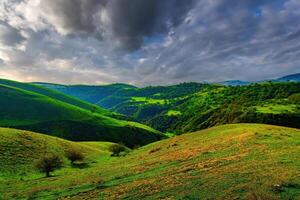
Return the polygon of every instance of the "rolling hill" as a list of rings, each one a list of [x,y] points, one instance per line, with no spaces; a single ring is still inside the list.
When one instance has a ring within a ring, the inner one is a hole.
[[[118,110],[118,106],[128,102],[132,101],[132,97],[146,97],[152,99],[161,99],[182,98],[186,96],[194,93],[198,91],[209,84],[195,83],[184,83],[176,85],[168,86],[151,86],[143,88],[137,88],[137,87],[125,84],[115,84],[100,86],[69,85],[61,85],[45,83],[34,83],[43,87],[53,89],[58,91],[78,98],[91,103],[96,104],[104,108],[112,110]]]
[[[58,91],[68,95],[70,95],[82,100],[88,102],[102,106],[100,102],[103,99],[116,93],[121,93],[128,90],[133,91],[137,88],[134,86],[129,85],[125,84],[118,84],[102,85],[98,86],[88,85],[63,85],[47,83],[32,83],[35,85],[41,86],[50,89]]]
[[[149,127],[136,123],[115,119],[97,112],[84,109],[57,99],[30,91],[2,84],[0,87],[0,103],[1,107],[0,114],[0,126],[15,128],[39,132],[75,141],[101,141],[122,142],[128,146],[143,145],[166,137],[159,132]]]
[[[184,133],[198,130],[217,125],[229,123],[262,123],[286,126],[300,128],[300,107],[299,98],[295,98],[300,92],[300,82],[263,82],[248,85],[236,86],[228,86],[217,84],[207,84],[187,83],[178,85],[161,87],[134,88],[121,90],[106,97],[101,100],[101,105],[113,111],[125,115],[138,122],[143,123],[161,131],[166,132]]]
[[[176,130],[177,133],[181,133],[194,131],[217,125],[232,123],[262,123],[300,128],[300,103],[299,99],[300,89],[300,83],[277,83],[267,82],[265,83],[253,84],[248,86],[230,87],[216,85],[216,86],[204,89],[192,95],[185,100],[170,107],[162,113],[151,118],[147,123],[153,127],[165,131],[172,131]]]
[[[81,100],[65,94],[57,91],[55,90],[48,89],[35,84],[17,82],[12,80],[0,79],[0,84],[9,86],[14,87],[28,91],[40,94],[72,105],[88,110],[107,116],[118,117],[123,118],[117,114],[90,103]]]
[[[300,73],[296,73],[298,74],[293,74],[282,77],[278,79],[276,80],[278,81],[282,81],[280,82],[285,81],[290,82],[288,81],[296,82],[300,82]]]
[[[27,198],[36,199],[145,199],[296,199],[300,199],[300,154],[300,130],[296,129],[268,125],[250,124],[231,124],[212,128],[193,133],[178,136],[151,144],[132,151],[126,157],[110,157],[106,155],[102,155],[94,160],[89,167],[82,169],[67,168],[55,172],[55,177],[43,178],[42,174],[31,175],[23,174],[16,174],[0,181],[0,193],[4,199],[14,198],[19,199]],[[8,152],[18,151],[18,137],[13,139],[6,148]],[[35,139],[25,140],[26,144],[35,143]],[[3,138],[3,128],[0,134]]]
[[[89,145],[89,143],[80,142],[72,142],[59,138],[37,133],[27,131],[5,128],[0,128],[0,147],[1,151],[0,158],[0,176],[6,176],[25,174],[30,174],[34,173],[34,164],[38,159],[47,154],[52,153],[58,154],[62,157],[64,156],[65,152],[71,149],[75,149],[83,153],[87,158],[87,160],[96,158],[97,156],[102,155],[110,154],[108,147],[114,143],[106,142],[96,142],[92,145]],[[66,164],[68,162],[65,160]]]

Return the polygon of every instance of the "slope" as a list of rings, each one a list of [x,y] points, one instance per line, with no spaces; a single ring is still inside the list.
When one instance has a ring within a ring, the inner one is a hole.
[[[300,84],[296,82],[285,82],[279,83],[271,81],[267,82],[255,83],[249,85],[237,86],[228,86],[217,84],[184,83],[179,85],[121,89],[102,99],[102,100],[96,103],[112,111],[120,113],[129,117],[133,120],[150,126],[164,132],[181,133],[194,131],[217,125],[229,123],[262,123],[286,126],[300,128],[300,103],[298,97],[300,93]],[[67,86],[71,88],[78,86]]]
[[[161,131],[175,131],[179,133],[189,132],[198,130],[217,125],[232,123],[260,123],[278,125],[300,128],[300,103],[299,99],[300,89],[300,83],[277,83],[268,82],[244,86],[233,87],[218,85],[213,85],[194,94],[157,115],[148,120],[147,124]]]
[[[136,123],[119,120],[95,113],[48,97],[43,95],[4,85],[0,85],[0,103],[1,107],[0,114],[0,126],[5,127],[11,127],[43,133],[75,141],[100,141],[122,142],[129,146],[142,145],[164,138],[162,134],[147,126]]]
[[[65,172],[57,172],[55,177],[47,179],[32,179],[25,181],[14,179],[3,181],[1,187],[3,198],[27,198],[54,199],[58,198],[75,199],[300,199],[300,154],[300,130],[289,128],[268,125],[250,124],[235,124],[216,127],[175,137],[148,145],[133,151],[125,157],[115,158],[103,157],[102,162],[97,163],[86,169]]]
[[[0,79],[0,84],[14,87],[28,91],[33,92],[44,95],[49,97],[78,107],[104,115],[115,117],[119,117],[121,118],[122,116],[104,109],[100,107],[81,100],[57,91],[49,89],[33,84],[27,83],[23,83],[4,79]]]
[[[102,155],[110,154],[108,147],[114,143],[102,142],[96,142],[92,145],[89,145],[89,143],[80,143],[72,142],[58,138],[32,132],[14,129],[4,128],[0,128],[0,147],[1,151],[0,158],[0,176],[15,175],[26,174],[30,174],[34,172],[34,164],[38,159],[47,154],[52,153],[59,155],[63,158],[65,154],[68,150],[73,149],[77,150],[81,152],[85,155],[87,160],[94,159]]]
[[[282,77],[276,80],[281,82],[284,81],[289,81],[300,82],[300,73],[296,73],[298,74],[293,74]]]
[[[84,101],[96,104],[106,97],[113,95],[116,93],[122,93],[123,91],[130,90],[134,90],[136,87],[130,85],[124,84],[119,84],[101,85],[97,86],[89,85],[63,85],[47,83],[32,83],[36,85],[37,85],[54,90],[61,92],[65,94],[73,96]]]

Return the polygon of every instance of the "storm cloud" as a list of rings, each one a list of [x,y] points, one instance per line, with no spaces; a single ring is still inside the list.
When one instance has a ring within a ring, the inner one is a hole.
[[[60,33],[66,35],[85,36],[91,36],[100,39],[108,39],[108,38],[117,40],[120,46],[130,50],[134,50],[140,47],[143,43],[144,37],[148,37],[154,34],[166,33],[169,29],[169,28],[180,24],[186,14],[192,7],[194,0],[163,0],[165,1],[157,0],[85,0],[51,0],[47,1],[38,1],[39,16],[40,18],[51,25]],[[23,6],[27,3],[26,1]]]
[[[29,81],[45,81],[67,83],[96,83],[125,82],[139,85],[176,83],[184,81],[220,81],[230,79],[256,80],[273,78],[292,73],[299,72],[300,56],[300,2],[295,0],[148,0],[0,0],[0,61],[0,77]]]

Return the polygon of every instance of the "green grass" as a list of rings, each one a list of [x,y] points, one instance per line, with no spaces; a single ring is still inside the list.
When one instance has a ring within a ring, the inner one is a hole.
[[[1,151],[0,158],[0,176],[13,176],[17,175],[24,176],[24,174],[32,175],[36,173],[33,170],[33,164],[40,158],[44,155],[51,153],[57,154],[64,158],[65,151],[69,149],[76,149],[81,152],[85,155],[87,161],[92,160],[100,156],[111,154],[108,149],[114,143],[104,142],[72,142],[58,138],[41,134],[25,131],[13,129],[5,128],[0,128],[0,147]],[[68,165],[67,159],[64,159],[65,163]]]
[[[146,124],[163,132],[175,132],[179,134],[198,130],[217,125],[231,123],[261,123],[300,128],[300,116],[299,105],[300,83],[285,83],[264,82],[247,85],[234,87],[217,84],[184,83],[177,85],[139,88],[121,87],[116,88],[112,86],[85,87],[75,86],[62,86],[55,88],[58,90],[97,104],[112,111],[120,113],[129,117],[135,121]]]
[[[177,116],[183,114],[179,111],[173,110],[169,110],[166,115],[169,116]]]
[[[256,106],[256,108],[257,112],[262,113],[280,114],[285,113],[295,113],[299,112],[299,105],[289,104],[290,105],[267,104],[266,105],[260,106]]]
[[[76,106],[80,108],[95,112],[104,115],[111,116],[118,115],[100,107],[86,102],[75,98],[71,96],[52,90],[36,85],[28,83],[23,83],[4,79],[0,79],[0,84],[8,86],[14,87],[31,92],[37,93],[57,100]]]
[[[15,174],[0,180],[0,193],[4,199],[13,198],[17,199],[28,198],[51,199],[61,198],[82,199],[198,199],[300,199],[300,193],[300,130],[276,126],[253,124],[231,124],[212,128],[193,133],[186,134],[150,144],[133,151],[126,156],[117,158],[111,157],[107,154],[99,154],[87,168],[82,169],[66,168],[55,172],[55,176],[50,178],[43,178],[39,173],[34,176]],[[5,144],[11,144],[6,151],[14,151],[17,144],[13,141]],[[98,144],[89,143],[90,148],[96,148]]]
[[[128,146],[143,145],[160,139],[165,137],[161,133],[147,126],[133,122],[124,121],[116,119],[78,107],[50,97],[33,92],[10,86],[4,85],[0,85],[0,103],[1,107],[0,112],[0,126],[9,127],[39,132],[75,141],[101,141],[122,142]]]
[[[131,100],[133,102],[137,102],[147,104],[159,104],[163,105],[168,103],[168,101],[163,99],[155,99],[143,97],[132,97]]]

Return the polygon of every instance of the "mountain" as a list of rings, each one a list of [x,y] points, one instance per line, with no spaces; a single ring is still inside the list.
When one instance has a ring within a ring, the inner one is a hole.
[[[215,84],[185,83],[177,85],[139,88],[133,88],[121,89],[114,93],[109,94],[96,103],[110,110],[127,116],[133,120],[150,126],[164,132],[172,132],[181,133],[199,130],[205,128],[221,124],[242,122],[247,123],[263,123],[300,128],[300,112],[298,96],[300,92],[300,87],[299,83],[279,82],[281,83],[268,81],[234,87],[225,85]]]
[[[279,81],[287,81],[300,82],[300,73],[296,73],[298,74],[294,74],[282,77],[276,80]]]
[[[192,95],[188,98],[180,102],[174,104],[166,110],[151,118],[147,123],[153,127],[161,130],[181,133],[199,130],[217,125],[232,123],[261,123],[286,126],[300,128],[300,83],[276,83],[268,82],[253,84],[248,86],[230,87],[217,85],[206,88]]]
[[[133,90],[137,87],[125,84],[114,84],[97,86],[81,85],[63,85],[47,83],[33,83],[33,84],[41,86],[67,94],[87,102],[89,102],[93,104],[97,104],[101,106],[100,101],[106,97],[114,94],[120,91],[133,89]]]
[[[48,96],[20,88],[27,88],[27,84],[23,83],[18,83],[19,88],[6,85],[0,85],[0,103],[1,107],[0,112],[0,126],[15,128],[39,132],[75,141],[101,141],[122,142],[128,146],[132,147],[136,145],[144,145],[166,137],[161,133],[151,128],[141,124],[120,120],[107,116],[108,111],[104,111],[105,115],[95,111],[82,108]],[[28,86],[30,89],[31,85]]]
[[[268,125],[248,124],[235,124],[211,128],[194,133],[186,134],[151,144],[130,152],[126,157],[111,157],[107,154],[100,154],[88,162],[88,166],[81,169],[68,166],[53,173],[53,177],[43,179],[43,174],[38,173],[32,174],[27,172],[26,168],[14,174],[0,178],[0,198],[5,199],[138,199],[279,199],[299,199],[300,195],[300,159],[299,155],[300,149],[300,129],[295,129]],[[28,151],[27,147],[38,154],[40,147],[37,145],[61,146],[59,141],[52,140],[47,144],[43,143],[49,139],[36,140],[34,136],[20,133],[22,138],[16,134],[4,144],[5,152],[9,152],[18,162],[22,160],[24,151],[20,151],[19,146]],[[0,130],[0,137],[3,138],[2,134],[7,131]],[[14,166],[8,162],[5,167]],[[36,154],[28,154],[29,157]]]
[[[230,86],[239,86],[248,85],[252,83],[253,82],[249,82],[237,80],[230,80],[228,81],[220,82],[218,83],[223,85]]]
[[[0,79],[0,84],[8,86],[14,87],[39,94],[44,95],[50,98],[56,99],[63,102],[79,107],[83,109],[90,110],[97,113],[108,116],[114,116],[114,117],[118,116],[117,114],[110,111],[104,109],[100,107],[73,97],[57,91],[38,86],[38,85],[27,83],[23,83],[10,80],[2,79]]]
[[[115,110],[118,112],[122,113],[117,107],[125,103],[130,102],[135,103],[140,102],[144,99],[138,97],[147,97],[153,103],[157,104],[161,100],[175,98],[183,98],[200,90],[204,87],[208,86],[208,84],[196,83],[184,83],[176,85],[168,86],[151,86],[143,88],[139,88],[132,86],[124,84],[114,84],[102,86],[92,86],[72,85],[68,86],[44,83],[34,83],[44,87],[53,89],[66,94],[71,95],[78,98],[103,107],[110,110]],[[156,98],[159,101],[155,101]],[[129,116],[128,114],[125,115]]]

